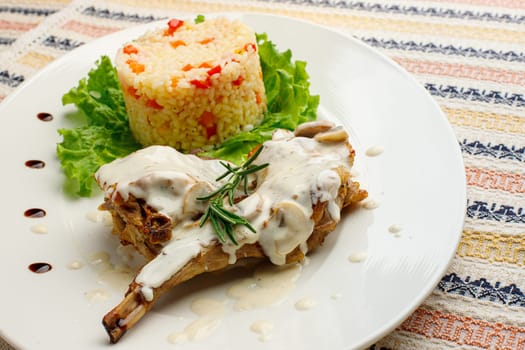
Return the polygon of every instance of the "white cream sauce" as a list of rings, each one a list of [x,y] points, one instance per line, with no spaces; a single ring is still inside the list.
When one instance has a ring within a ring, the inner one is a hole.
[[[366,198],[362,203],[362,207],[370,210],[375,209],[379,207],[381,203],[378,199],[372,198]]]
[[[360,177],[361,175],[361,171],[355,168],[352,168],[350,172],[351,176],[355,178]]]
[[[73,260],[67,264],[67,268],[72,270],[76,270],[81,269],[84,265],[82,261],[78,260]]]
[[[101,222],[103,217],[103,212],[99,211],[91,211],[87,213],[86,214],[86,218],[90,221],[96,223]]]
[[[126,291],[129,285],[133,280],[134,275],[135,271],[124,265],[110,265],[108,269],[98,271],[97,276],[97,282],[100,284],[109,286],[113,289],[119,291]]]
[[[39,224],[36,224],[32,226],[30,228],[33,233],[38,234],[47,234],[48,232],[48,228],[47,224],[43,223]]]
[[[261,341],[266,341],[270,339],[271,339],[271,332],[274,328],[274,324],[272,322],[265,320],[257,320],[250,325],[250,330],[255,333],[259,335],[258,339]]]
[[[168,337],[168,342],[175,344],[179,344],[184,343],[188,341],[196,341],[205,338],[209,336],[219,327],[221,323],[221,319],[204,317],[196,320],[192,322],[182,330],[171,333]]]
[[[189,341],[198,340],[206,337],[210,335],[219,327],[222,322],[223,317],[225,313],[225,306],[224,302],[210,298],[195,299],[191,304],[191,310],[200,317],[193,321],[182,330],[171,333],[168,337],[168,341],[173,344],[182,343]]]
[[[170,147],[162,146],[151,146],[133,153],[127,157],[118,159],[101,167],[96,174],[97,181],[103,186],[106,196],[113,198],[118,194],[126,201],[130,193],[137,198],[143,199],[152,207],[169,217],[177,223],[191,218],[194,213],[186,211],[184,207],[197,202],[195,198],[211,189],[215,189],[215,179],[225,170],[218,160],[203,160],[193,155],[182,154]],[[191,189],[194,185],[203,186],[199,194],[196,188]]]
[[[306,297],[298,300],[294,305],[295,308],[300,311],[305,311],[310,309],[316,306],[318,304],[317,303],[314,299],[307,297]]]
[[[227,291],[227,295],[236,300],[232,308],[237,311],[243,311],[267,307],[278,303],[285,299],[295,287],[295,283],[299,277],[302,269],[301,264],[291,264],[283,266],[269,265],[264,265],[255,270],[253,277],[243,279],[231,286]]]
[[[130,263],[135,259],[136,253],[135,248],[131,245],[122,245],[122,244],[117,247],[116,251],[117,255],[122,263]]]
[[[109,212],[101,211],[91,211],[86,213],[86,219],[87,219],[92,222],[97,223],[102,223],[105,225],[112,225],[112,218],[110,213]]]
[[[374,157],[379,155],[383,153],[384,152],[384,148],[382,146],[378,145],[368,148],[365,152],[365,154],[370,157]]]
[[[254,193],[241,201],[232,209],[248,219],[257,232],[253,233],[243,226],[236,226],[234,234],[240,245],[227,241],[222,249],[230,255],[230,263],[235,263],[237,249],[244,244],[258,242],[272,263],[282,266],[286,261],[286,255],[298,247],[306,253],[306,242],[313,229],[312,206],[319,202],[328,202],[328,212],[334,221],[340,221],[340,209],[335,201],[340,183],[340,177],[333,169],[344,167],[350,171],[349,150],[344,142],[319,142],[311,138],[295,137],[290,131],[276,131],[272,140],[265,142],[264,148],[253,164],[269,163],[268,167],[257,174],[257,187]],[[217,237],[209,223],[201,228],[193,223],[197,214],[204,212],[206,203],[195,199],[223,185],[214,180],[226,170],[218,160],[204,160],[192,155],[184,155],[169,147],[151,146],[101,167],[95,176],[103,188],[107,197],[114,198],[119,194],[125,201],[130,195],[143,199],[153,208],[171,218],[174,226],[172,239],[166,243],[160,254],[143,268],[135,280],[143,286],[143,295],[150,301],[153,295],[152,289],[159,287]]]
[[[129,265],[122,263],[114,264],[111,260],[110,253],[103,251],[99,251],[93,253],[88,256],[88,263],[96,269],[97,273],[97,282],[101,285],[109,286],[115,290],[126,290],[129,284],[133,279],[135,272]]]
[[[390,226],[389,225],[388,231],[394,235],[394,236],[399,237],[401,236],[401,232],[403,229],[402,225],[398,224],[394,224]]]
[[[394,233],[398,233],[402,230],[402,226],[399,224],[394,224],[392,225],[388,228],[389,232]]]
[[[368,255],[366,251],[362,251],[364,252],[356,252],[349,255],[348,260],[351,262],[356,263],[364,261],[367,257]]]
[[[111,297],[111,293],[109,291],[102,289],[94,289],[84,293],[85,296],[88,301],[93,302],[103,302],[107,300]]]
[[[225,312],[225,303],[222,301],[210,298],[200,298],[192,301],[190,308],[191,308],[192,312],[199,316],[204,317],[217,317],[222,316]]]
[[[109,265],[110,263],[110,255],[108,252],[104,251],[97,251],[90,254],[89,254],[87,258],[89,263],[95,266],[103,266],[104,269],[108,263]]]

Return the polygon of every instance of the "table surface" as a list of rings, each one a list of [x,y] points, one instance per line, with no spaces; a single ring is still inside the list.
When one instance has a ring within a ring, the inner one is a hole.
[[[19,85],[55,59],[83,44],[112,32],[181,12],[202,13],[232,11],[270,13],[300,18],[329,26],[360,39],[387,55],[416,77],[441,106],[454,130],[464,158],[467,181],[468,204],[461,241],[449,269],[423,304],[390,334],[376,343],[372,349],[439,349],[454,348],[483,349],[525,349],[525,149],[525,0],[457,0],[429,1],[385,0],[363,1],[339,0],[261,0],[257,1],[151,0],[70,1],[64,0],[3,0],[0,6],[0,101],[14,91]],[[0,350],[12,350],[10,346],[0,338]]]

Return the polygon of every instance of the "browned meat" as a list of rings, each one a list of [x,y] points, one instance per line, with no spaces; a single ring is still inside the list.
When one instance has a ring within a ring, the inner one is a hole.
[[[231,256],[223,250],[222,244],[217,240],[212,240],[210,244],[202,247],[199,253],[186,263],[159,287],[153,288],[153,295],[147,298],[143,294],[142,285],[135,280],[130,285],[125,297],[122,302],[104,316],[103,323],[112,343],[117,342],[127,330],[131,328],[155,303],[161,295],[179,284],[205,272],[218,271],[231,266]],[[123,244],[131,244],[149,260],[154,259],[177,230],[177,223],[165,215],[152,208],[145,200],[129,194],[125,200],[119,193],[106,197],[101,209],[110,211],[113,217],[113,233],[118,235]],[[321,245],[328,234],[335,229],[340,219],[334,219],[333,208],[329,208],[329,201],[318,200],[312,203],[312,213],[310,218],[313,222],[313,230],[306,241],[308,253]],[[340,210],[367,197],[367,191],[360,189],[359,183],[351,179],[348,166],[339,166],[331,170],[341,179],[334,202]],[[347,165],[353,163],[354,152],[347,140],[346,132],[328,127],[323,123],[319,125],[304,126],[296,132],[296,136],[306,135],[315,139],[319,142],[343,142],[348,151]],[[246,259],[268,259],[267,255],[259,242],[242,244],[235,252],[238,263]],[[303,249],[298,246],[286,255],[286,263],[300,262],[304,257]],[[278,213],[270,212],[270,218]],[[193,220],[198,220],[198,214]]]

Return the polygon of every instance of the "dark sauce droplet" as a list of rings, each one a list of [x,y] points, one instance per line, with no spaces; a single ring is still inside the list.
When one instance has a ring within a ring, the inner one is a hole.
[[[40,160],[29,160],[25,162],[25,166],[31,168],[36,169],[40,169],[45,167],[45,162]]]
[[[52,114],[44,112],[41,112],[37,114],[37,118],[42,121],[48,122],[53,120],[53,118]]]
[[[46,216],[46,214],[45,210],[38,208],[30,208],[32,209],[28,209],[24,212],[24,216],[28,217],[29,218],[41,218]]]
[[[35,273],[44,273],[48,272],[52,269],[52,265],[47,263],[41,262],[36,262],[38,263],[33,263],[28,266],[29,270],[30,270]]]

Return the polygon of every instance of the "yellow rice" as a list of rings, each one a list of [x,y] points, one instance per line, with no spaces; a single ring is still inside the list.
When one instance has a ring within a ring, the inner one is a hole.
[[[239,21],[216,17],[197,24],[187,21],[171,20],[165,27],[147,33],[118,50],[115,62],[123,92],[132,131],[136,139],[145,146],[155,144],[169,145],[183,151],[188,151],[208,145],[216,145],[240,131],[248,129],[260,123],[266,108],[266,100],[254,31]]]

